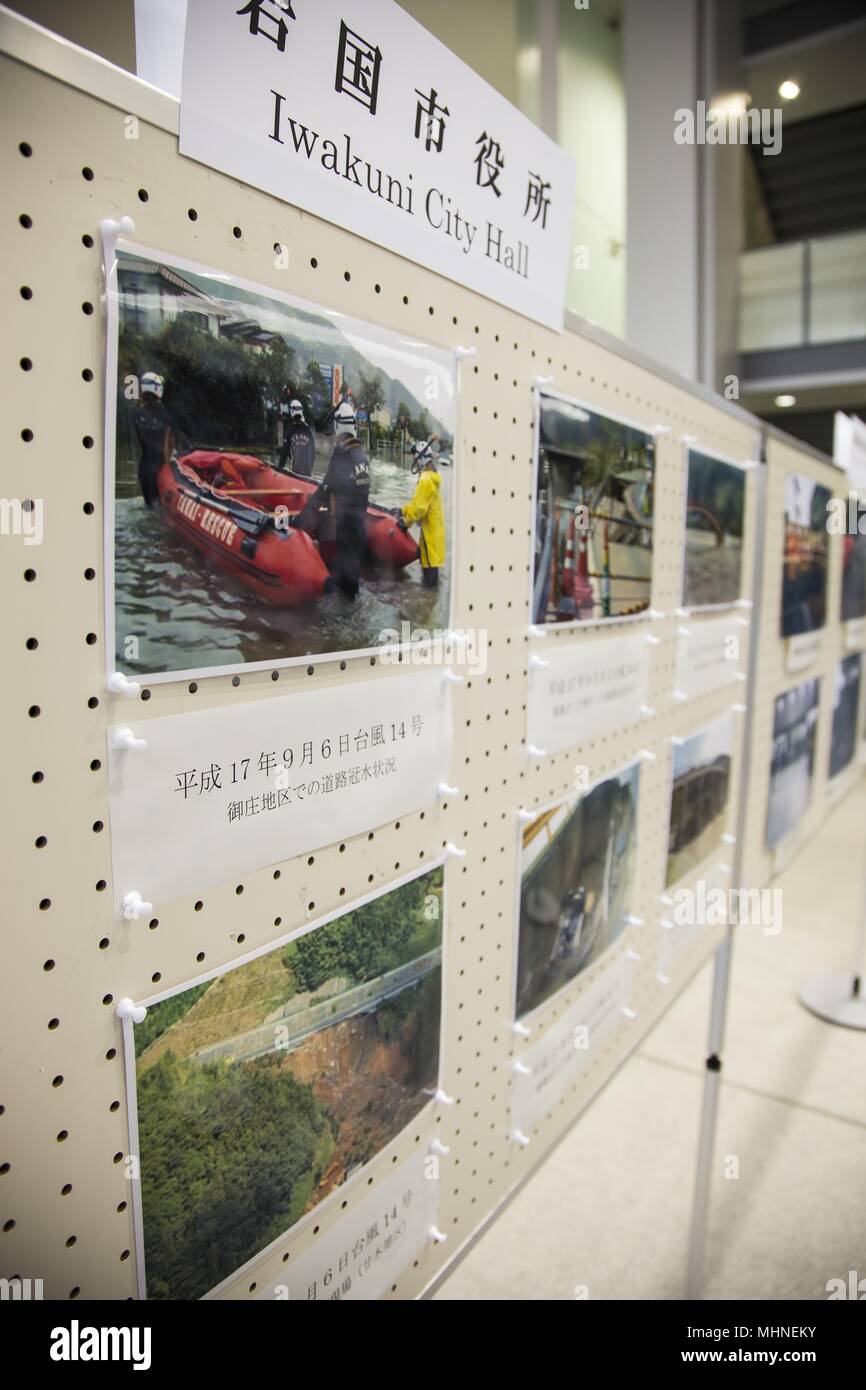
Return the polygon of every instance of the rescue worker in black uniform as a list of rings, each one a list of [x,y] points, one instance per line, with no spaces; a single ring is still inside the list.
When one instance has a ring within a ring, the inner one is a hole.
[[[335,584],[343,595],[354,601],[359,591],[361,570],[367,552],[367,508],[370,488],[369,461],[365,451],[355,434],[356,422],[354,408],[350,400],[343,400],[335,412],[336,444],[325,474],[319,486],[296,517],[289,524],[310,531],[316,530],[319,508],[326,508],[334,518],[336,529],[336,555],[333,573]]]
[[[299,400],[293,398],[288,404],[288,418],[285,428],[283,443],[277,467],[282,471],[286,471],[287,461],[292,471],[301,476],[311,477],[315,460],[315,438],[311,428],[304,419],[303,406]],[[283,409],[281,402],[281,414]]]
[[[156,480],[160,467],[169,459],[174,448],[181,446],[174,423],[163,403],[164,379],[155,372],[148,371],[142,375],[140,382],[141,401],[133,417],[133,424],[141,449],[138,472],[140,488],[146,505],[150,507],[158,498]]]

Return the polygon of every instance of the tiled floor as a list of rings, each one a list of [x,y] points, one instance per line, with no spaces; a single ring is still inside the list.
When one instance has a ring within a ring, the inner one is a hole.
[[[705,1296],[710,1299],[825,1299],[827,1280],[855,1270],[866,1277],[866,1033],[833,1027],[811,1016],[796,1000],[797,985],[809,975],[851,969],[865,867],[866,783],[861,783],[835,810],[823,827],[774,885],[782,889],[783,929],[774,937],[755,927],[740,929],[735,952],[711,1199]],[[580,1285],[595,1299],[682,1299],[711,981],[709,965],[698,976],[618,1075],[435,1295],[446,1300],[573,1300]]]

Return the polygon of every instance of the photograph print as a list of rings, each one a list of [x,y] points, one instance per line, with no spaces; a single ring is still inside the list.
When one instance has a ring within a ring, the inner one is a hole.
[[[690,448],[688,454],[682,604],[689,609],[735,603],[741,596],[746,478],[744,469]]]
[[[772,850],[793,831],[806,814],[811,799],[816,733],[819,710],[820,680],[811,678],[777,697],[774,704],[773,739],[767,821],[767,846]]]
[[[630,910],[636,870],[639,764],[601,782],[586,793],[570,797],[542,811],[522,829],[515,1018],[521,1018],[571,982],[613,944],[623,930]]]
[[[113,517],[113,605],[114,668],[129,676],[165,678],[252,663],[267,664],[366,651],[383,645],[406,621],[413,630],[449,628],[453,523],[453,448],[456,405],[454,355],[349,317],[190,263],[120,243],[109,293],[108,517]]]
[[[670,886],[693,875],[699,867],[720,850],[728,819],[735,718],[729,714],[696,734],[674,744],[672,751],[672,781],[666,885]]]
[[[536,625],[570,624],[638,615],[650,607],[653,545],[653,504],[655,440],[648,432],[587,409],[571,399],[543,392],[538,397],[531,618]]]
[[[842,659],[837,665],[834,680],[833,708],[829,770],[829,777],[833,778],[843,771],[853,760],[856,748],[857,725],[860,706],[862,657],[859,652]]]
[[[859,530],[852,534],[849,530],[842,538],[843,571],[842,576],[841,609],[841,618],[843,622],[854,621],[866,617],[866,534],[861,534]]]
[[[819,630],[825,625],[828,543],[827,520],[827,506],[831,496],[829,489],[805,475],[787,474],[785,491],[785,525],[781,625],[781,636],[785,638]]]
[[[440,1043],[443,871],[440,865],[345,913],[212,978],[175,993],[148,1008],[144,1021],[134,1027],[136,1095],[147,1299],[199,1299],[284,1234],[386,1146],[428,1105],[438,1085]]]

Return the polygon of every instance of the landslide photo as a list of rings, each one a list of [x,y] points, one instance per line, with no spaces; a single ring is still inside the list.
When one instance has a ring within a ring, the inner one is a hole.
[[[655,446],[653,437],[642,430],[587,409],[569,398],[540,394],[536,466],[535,521],[532,579],[532,622],[539,625],[575,623],[634,615],[650,607],[653,545],[653,493]]]
[[[521,875],[515,1017],[519,1019],[556,993],[595,960],[619,937],[629,912],[636,868],[639,768],[638,764],[596,785],[584,795],[569,798],[541,812],[522,831]]]
[[[743,534],[745,503],[745,473],[741,468],[691,449],[688,455],[688,467],[682,602],[685,607],[694,608],[734,603],[741,595]]]
[[[673,751],[673,772],[666,882],[669,886],[691,875],[720,848],[727,821],[734,728],[732,715],[728,715],[698,733],[675,744]]]
[[[825,625],[826,613],[827,552],[828,547],[827,506],[831,495],[829,490],[805,475],[789,474],[786,479],[785,502],[785,547],[784,551],[781,626],[781,636],[785,638],[821,629]]]
[[[438,1084],[440,1042],[443,874],[440,866],[207,982],[187,988],[150,1007],[134,1032],[143,1232],[148,1299],[200,1298],[291,1228],[399,1134],[429,1102]]]
[[[381,646],[386,631],[449,627],[453,527],[454,357],[339,313],[243,284],[226,275],[138,250],[119,248],[111,307],[116,335],[116,378],[107,383],[116,400],[116,429],[109,443],[109,487],[114,519],[113,668],[129,676],[179,673],[365,651]]]

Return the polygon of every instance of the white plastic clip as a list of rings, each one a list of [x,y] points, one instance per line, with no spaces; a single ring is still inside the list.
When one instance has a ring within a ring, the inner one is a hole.
[[[536,813],[525,808],[521,807],[517,812],[519,824],[528,824],[532,822],[536,819]]]
[[[124,674],[120,672],[115,672],[107,678],[106,686],[110,693],[124,695],[128,697],[137,697],[142,689],[140,683],[130,679]]]
[[[131,890],[125,894],[122,900],[122,907],[123,917],[127,920],[137,920],[152,913],[153,909],[153,904],[142,900],[140,893],[136,890]]]
[[[547,629],[539,625],[531,624],[528,630],[530,636],[534,638],[546,638],[548,634]]]
[[[722,838],[722,842],[726,844],[732,845],[736,845],[736,835],[730,833],[723,834]]]
[[[530,668],[545,668],[550,666],[550,661],[535,653],[531,653],[529,657],[529,664]]]
[[[131,729],[127,727],[123,727],[114,731],[111,740],[112,749],[124,749],[142,751],[147,748],[147,741],[143,738],[136,737]]]
[[[665,986],[670,984],[670,978],[661,972],[656,973],[656,979],[659,984]]]
[[[546,750],[533,744],[527,744],[526,749],[528,756],[540,759],[546,757]]]
[[[541,388],[547,385],[552,385],[554,382],[554,376],[549,376],[537,375],[534,379],[534,383],[536,387]]]
[[[688,695],[683,691],[675,689],[671,693],[671,698],[675,701],[682,703],[688,701]]]
[[[642,761],[652,762],[657,760],[657,755],[648,749],[643,749],[639,755]]]
[[[644,919],[633,914],[627,914],[624,920],[627,925],[638,927],[642,927],[644,924]]]
[[[674,929],[674,923],[666,918],[662,918],[659,923],[659,925],[662,929],[670,931]]]
[[[746,704],[740,703],[734,703],[730,706],[732,711],[738,713],[745,713],[749,707]]]
[[[429,1238],[436,1243],[445,1243],[449,1237],[434,1225],[429,1228]]]
[[[727,875],[732,874],[733,870],[731,865],[721,862],[717,866],[719,871]]]
[[[672,426],[659,423],[656,423],[650,427],[650,432],[654,435],[659,435],[671,433]]]
[[[516,1129],[511,1134],[512,1140],[522,1148],[527,1147],[531,1142],[529,1137],[522,1130]]]
[[[512,1026],[512,1031],[517,1035],[521,1037],[527,1038],[531,1036],[531,1030],[528,1026],[521,1022],[514,1022]]]
[[[513,1070],[520,1075],[531,1075],[533,1069],[522,1061],[518,1059],[513,1062]]]
[[[667,906],[672,906],[674,901],[672,896],[666,893],[662,893],[660,896],[660,902]]]
[[[453,842],[449,842],[446,846],[446,855],[450,857],[462,859],[466,857],[467,851],[458,847]]]
[[[631,1020],[637,1018],[637,1013],[628,1006],[623,1006],[621,1011],[624,1018]]]
[[[465,678],[449,669],[446,669],[443,673],[443,680],[448,684],[462,684]]]
[[[685,443],[696,443],[698,439],[698,436],[692,434],[684,433],[679,436],[680,442]]]
[[[752,609],[754,605],[753,600],[742,598],[735,601],[734,607],[750,610]]]
[[[121,1021],[129,1019],[135,1024],[139,1024],[144,1021],[147,1013],[146,1007],[140,1005],[136,1005],[132,999],[126,997],[118,1001],[116,1008],[116,1015]]]
[[[447,1106],[451,1106],[455,1104],[454,1098],[447,1095],[447,1094],[440,1086],[434,1093],[433,1099],[440,1104]]]
[[[641,960],[641,954],[630,948],[625,953],[626,959],[636,962]]]
[[[429,1147],[429,1152],[437,1155],[446,1156],[450,1154],[450,1147],[443,1144],[436,1136],[431,1141]]]
[[[644,635],[647,643],[652,646],[659,645],[661,640],[657,637],[652,634],[648,633]]]
[[[459,359],[469,358],[467,357],[477,356],[478,350],[476,346],[464,347],[466,346],[455,346],[452,350],[455,357]]]
[[[450,785],[443,781],[438,784],[437,789],[437,794],[441,797],[451,796],[452,797],[459,794],[459,788]]]
[[[667,615],[664,611],[653,608],[647,609],[647,616],[652,620],[656,621],[664,619]]]
[[[686,627],[682,625],[679,625],[677,630],[679,635],[686,637],[691,637],[691,629]]]
[[[115,241],[121,236],[134,234],[135,224],[131,217],[124,215],[119,219],[105,218],[99,223],[102,236],[108,240]]]
[[[674,611],[676,616],[679,618],[688,619],[691,615],[691,610],[687,607],[677,607]]]
[[[639,712],[643,717],[653,717],[656,713],[656,708],[646,705],[641,705]]]

